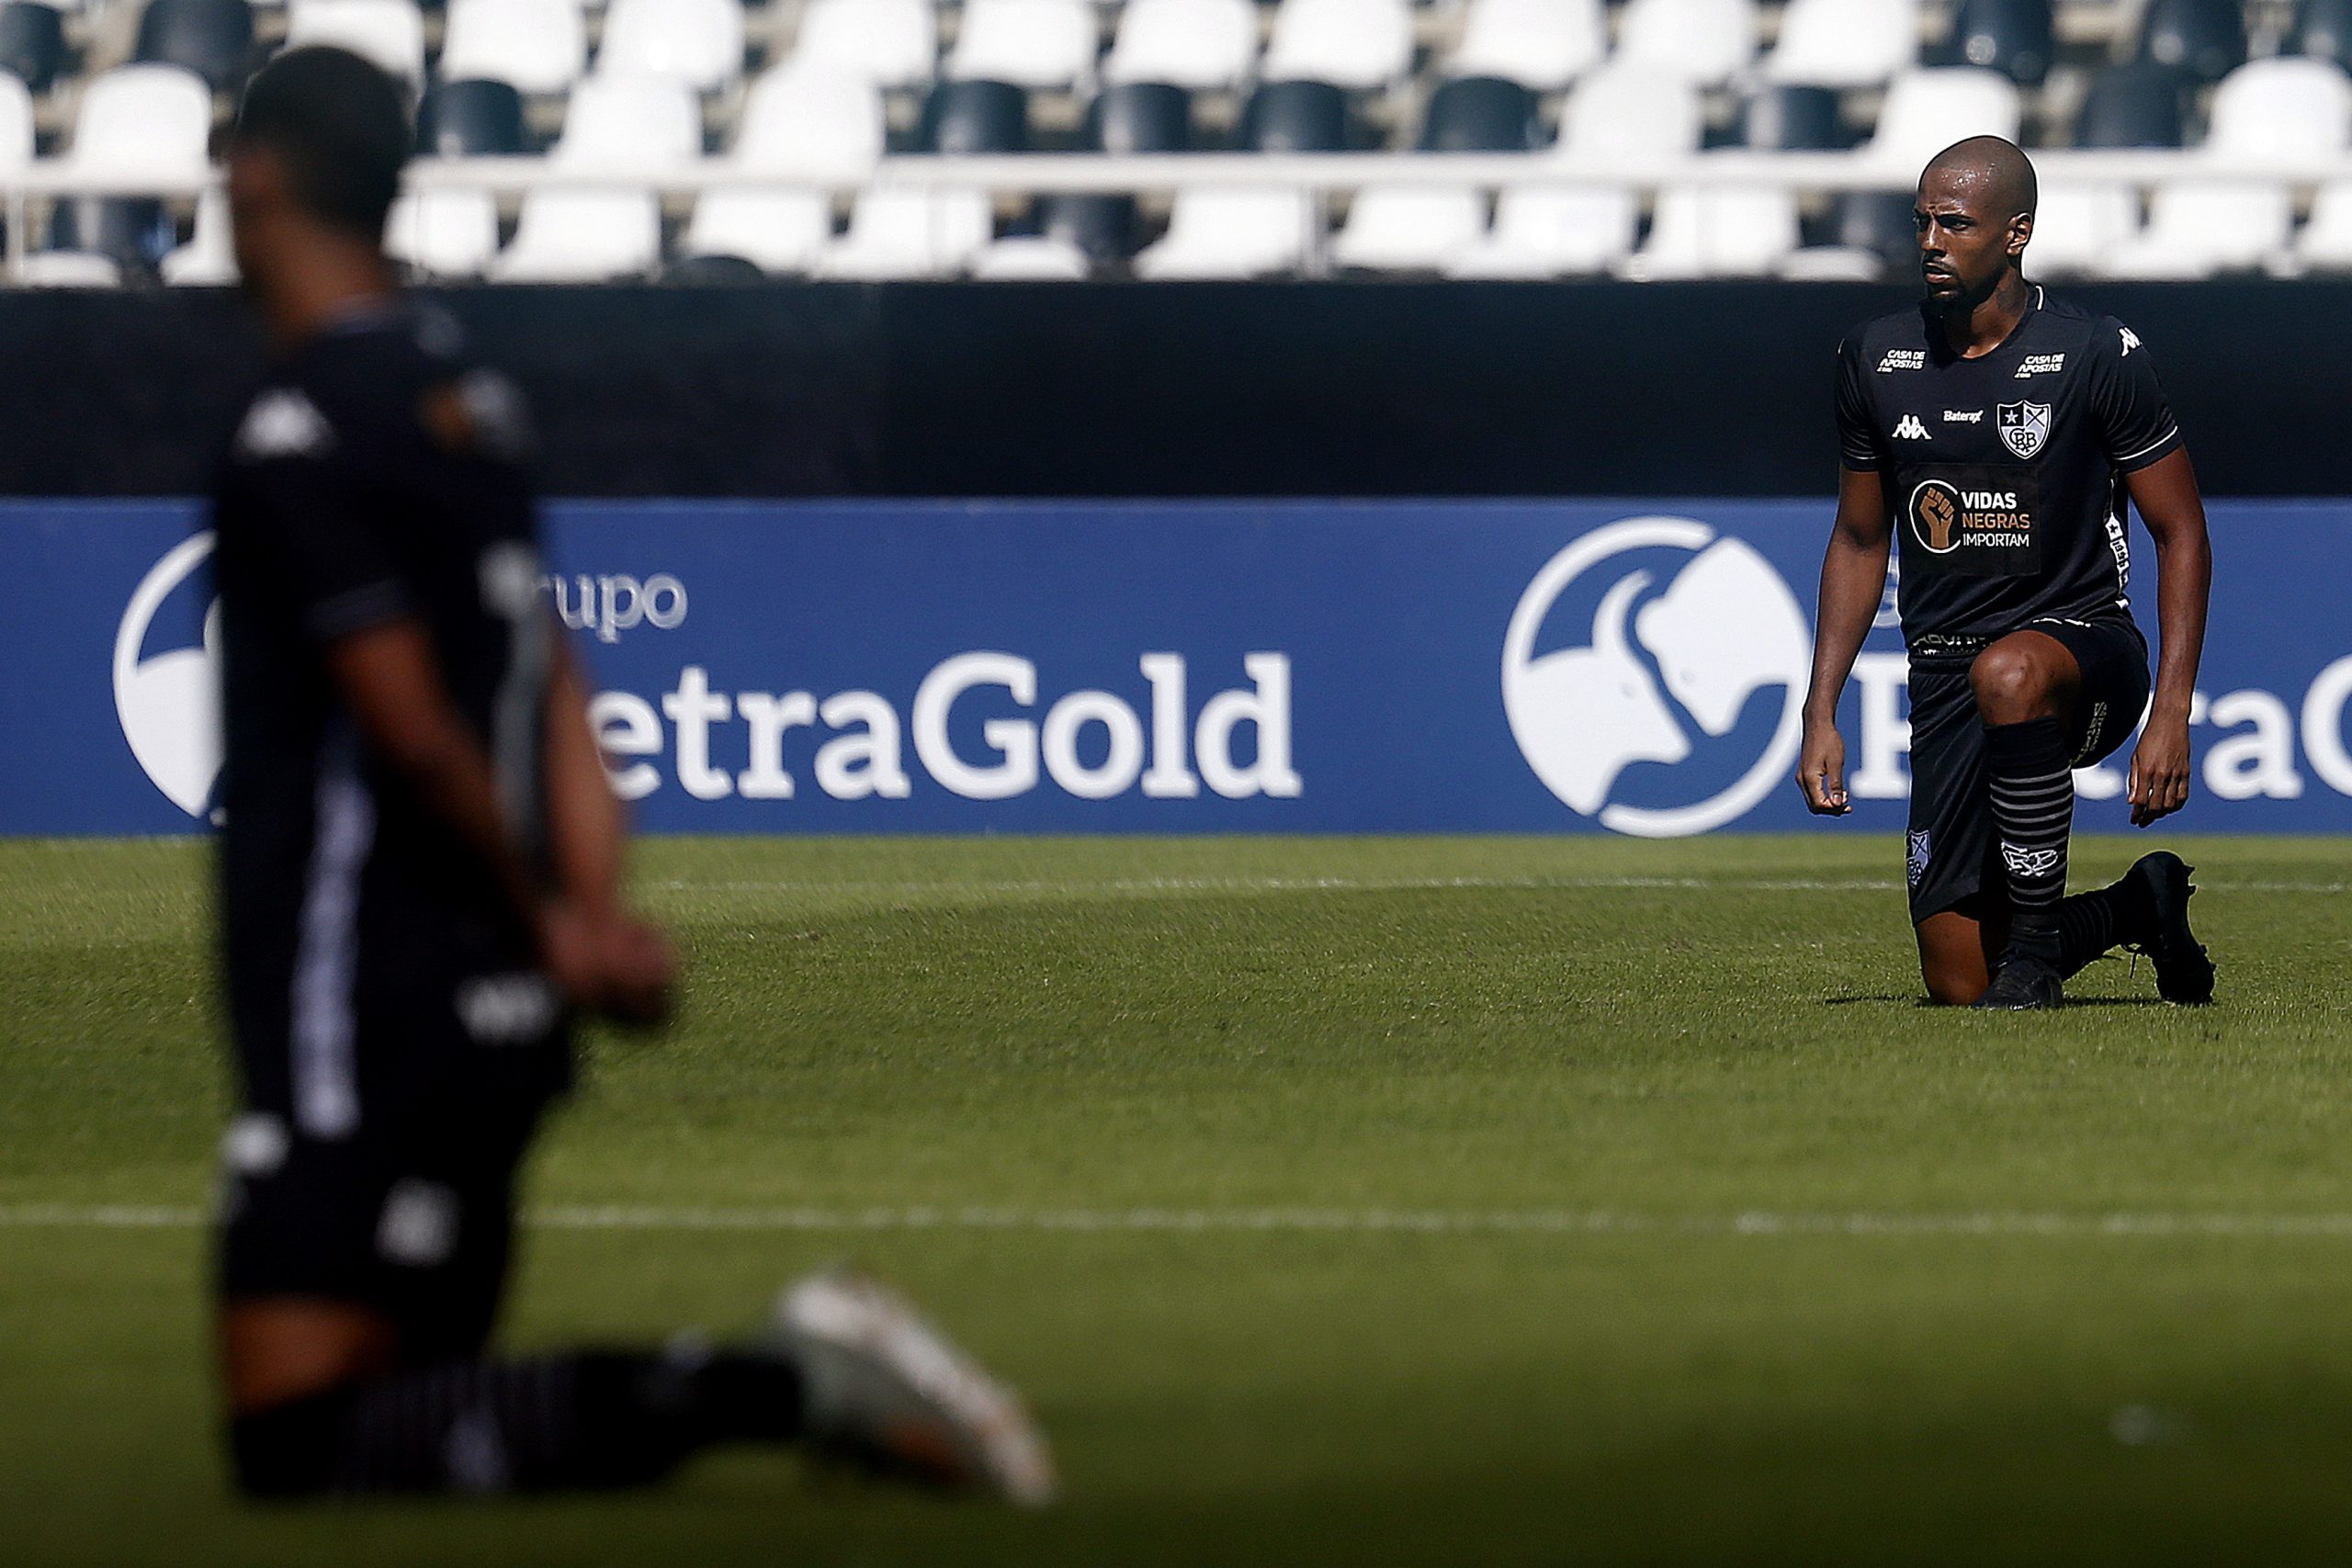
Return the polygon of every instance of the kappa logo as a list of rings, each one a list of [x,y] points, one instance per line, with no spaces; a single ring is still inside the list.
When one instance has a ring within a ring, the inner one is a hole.
[[[1996,426],[2004,445],[2019,458],[2030,459],[2042,448],[2050,432],[2052,412],[2050,403],[2021,402],[1998,404],[1996,414]]]
[[[1811,647],[1807,618],[1782,578],[1755,548],[1690,518],[1650,516],[1619,521],[1580,537],[1548,561],[1523,594],[1508,626],[1502,672],[1504,704],[1511,731],[1533,773],[1570,809],[1622,834],[1675,838],[1707,831],[1745,816],[1772,791],[1795,761]],[[1667,763],[1672,773],[1640,774],[1629,788],[1625,772],[1638,763]],[[1779,694],[1752,716],[1750,699],[1769,691]]]
[[[205,531],[177,545],[147,572],[133,592],[118,629],[112,661],[112,686],[119,724],[134,757],[154,785],[186,813],[202,818],[209,809],[223,755],[219,694],[220,605],[204,569],[214,549],[214,536]]]
[[[1876,367],[1879,374],[1888,374],[1900,370],[1912,370],[1924,369],[1926,363],[1926,351],[1922,349],[1895,349],[1887,350]]]
[[[2057,871],[2063,852],[2056,849],[2028,849],[2004,841],[2001,846],[2004,863],[2013,875],[2029,878],[2040,878],[2048,876]]]
[[[1915,889],[1919,886],[1929,865],[1931,857],[1930,829],[1919,829],[1908,833],[1906,865],[1907,884]]]
[[[2044,374],[2056,373],[2063,370],[2067,355],[2063,353],[2028,355],[2020,364],[2013,378],[2023,379]]]
[[[1892,439],[1926,440],[1930,439],[1930,433],[1916,414],[1906,412],[1893,430]]]
[[[2129,327],[2119,327],[2121,350],[2119,357],[2127,357],[2133,349],[2143,347],[2142,341]]]

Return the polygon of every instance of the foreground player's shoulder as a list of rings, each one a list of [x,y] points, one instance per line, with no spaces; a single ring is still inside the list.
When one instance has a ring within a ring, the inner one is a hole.
[[[2060,297],[2045,294],[2036,321],[2044,329],[2040,335],[2049,343],[2079,352],[2084,368],[2110,367],[2145,355],[2145,344],[2127,323]]]

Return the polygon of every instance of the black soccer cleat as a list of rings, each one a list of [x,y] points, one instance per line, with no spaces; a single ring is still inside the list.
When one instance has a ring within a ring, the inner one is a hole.
[[[2057,1009],[2063,1005],[2062,977],[2055,966],[2043,960],[2013,953],[2000,963],[1984,992],[1973,1006],[1978,1010],[2028,1010]]]
[[[2154,912],[2154,934],[2144,941],[2125,944],[2131,951],[2145,953],[2152,961],[2160,995],[2169,1002],[2192,1005],[2211,1003],[2215,987],[2215,967],[2203,946],[2196,941],[2188,919],[2188,905],[2196,889],[2189,880],[2193,869],[2170,852],[2154,852],[2134,863],[2126,876],[2140,882]]]

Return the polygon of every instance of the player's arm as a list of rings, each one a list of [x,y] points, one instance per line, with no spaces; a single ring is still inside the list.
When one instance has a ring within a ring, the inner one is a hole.
[[[1836,726],[1837,704],[1883,601],[1893,538],[1879,473],[1841,467],[1838,509],[1824,559],[1818,593],[1814,669],[1804,711],[1804,736],[1796,781],[1815,814],[1843,815],[1851,807],[1845,784],[1845,746]]]
[[[575,654],[559,631],[547,697],[546,805],[549,847],[556,879],[566,904],[582,916],[598,950],[604,986],[597,1005],[627,1021],[656,1021],[669,1011],[676,968],[674,956],[660,931],[628,916],[621,897],[628,829],[623,807],[610,786],[587,715],[588,693]]]
[[[2130,769],[2126,790],[2134,826],[2145,826],[2181,808],[2188,799],[2191,759],[2189,715],[2204,637],[2211,576],[2211,553],[2205,514],[2192,467],[2185,450],[2177,449],[2125,477],[2129,493],[2154,543],[2157,557],[2160,660],[2150,713]]]

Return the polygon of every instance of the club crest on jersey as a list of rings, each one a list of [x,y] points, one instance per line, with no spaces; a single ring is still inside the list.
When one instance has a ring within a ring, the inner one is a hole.
[[[1927,829],[1912,830],[1908,835],[1906,871],[1908,885],[1915,889],[1919,886],[1930,864],[1931,855],[1930,831]]]
[[[2051,428],[2052,407],[2049,403],[2020,402],[1998,404],[1996,414],[1996,426],[2004,445],[2019,458],[2031,458],[2043,447]]]

